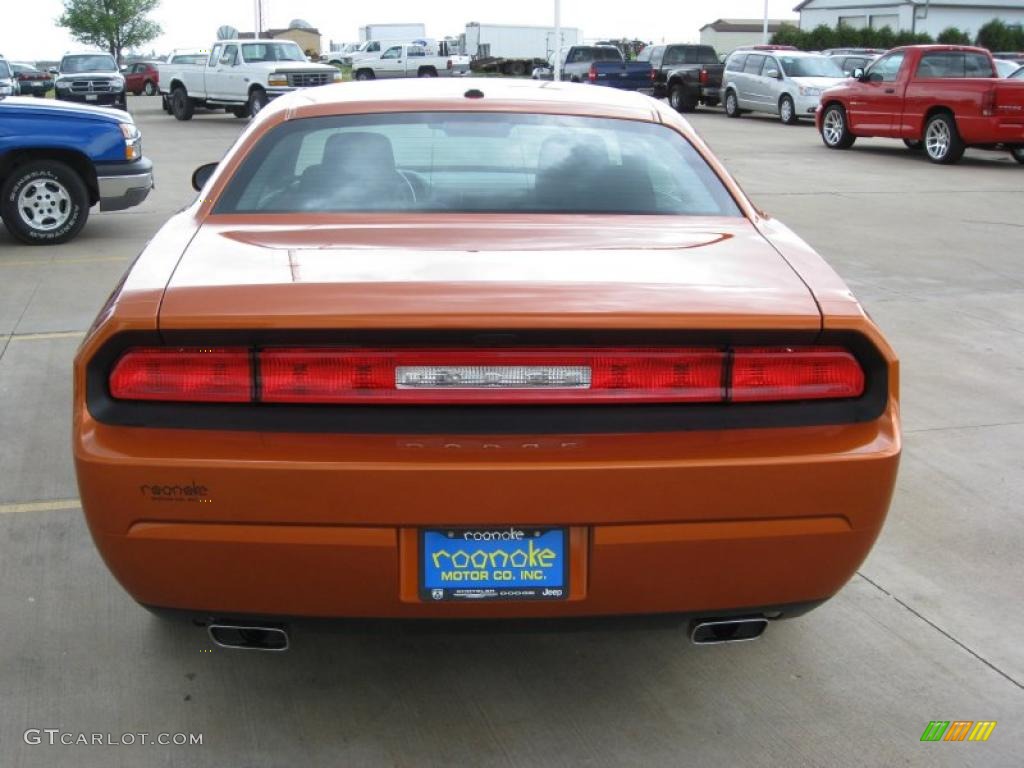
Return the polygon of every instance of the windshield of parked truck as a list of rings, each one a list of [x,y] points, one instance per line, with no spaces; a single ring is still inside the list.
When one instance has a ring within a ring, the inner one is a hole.
[[[119,72],[118,68],[115,63],[113,57],[107,54],[97,54],[95,55],[79,55],[65,56],[62,60],[60,67],[60,72],[70,74],[92,72]]]
[[[790,56],[779,56],[778,58],[786,75],[790,77],[825,77],[842,78],[846,76],[841,67],[833,60],[824,56],[804,56],[800,57]]]
[[[242,45],[243,57],[247,63],[252,63],[286,61],[296,61],[303,62],[307,60],[300,47],[294,43],[253,43]]]
[[[5,60],[0,59],[0,78],[11,78],[11,70]]]
[[[584,213],[740,216],[740,210],[721,181],[685,137],[667,126],[631,120],[511,113],[402,113],[307,118],[287,121],[269,132],[242,162],[217,204],[215,213],[330,213],[376,211]]]

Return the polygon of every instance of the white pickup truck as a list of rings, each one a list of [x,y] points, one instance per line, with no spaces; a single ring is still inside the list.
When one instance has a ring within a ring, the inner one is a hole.
[[[442,41],[437,44],[436,54],[423,45],[406,43],[393,45],[382,51],[378,57],[364,57],[352,60],[353,77],[357,80],[365,80],[412,77],[464,76],[470,73],[470,57],[450,53],[447,43]]]
[[[309,62],[299,46],[291,41],[255,39],[251,40],[220,40],[213,45],[198,63],[177,62],[174,55],[168,63],[158,65],[160,91],[167,109],[179,120],[190,120],[196,107],[223,108],[240,118],[254,116],[273,98],[300,88],[313,87],[340,81],[341,73],[333,66]]]

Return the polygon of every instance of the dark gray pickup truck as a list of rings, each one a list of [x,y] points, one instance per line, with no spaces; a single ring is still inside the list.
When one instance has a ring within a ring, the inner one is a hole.
[[[679,112],[691,112],[700,104],[711,107],[720,104],[720,91],[724,69],[714,48],[706,45],[669,44],[648,46],[638,55],[638,61],[646,62],[654,71],[652,95],[657,98],[668,97],[671,106]]]

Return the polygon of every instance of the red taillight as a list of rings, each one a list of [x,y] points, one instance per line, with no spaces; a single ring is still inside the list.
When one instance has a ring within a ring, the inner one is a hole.
[[[988,117],[994,115],[996,90],[994,87],[989,89],[982,95],[982,115]]]
[[[110,377],[110,393],[115,399],[196,402],[248,402],[252,401],[253,381],[249,350],[244,348],[137,348],[127,352],[116,363]]]
[[[709,74],[706,69],[702,68],[699,74],[699,81],[701,85],[706,85],[709,81]]]
[[[398,349],[330,348],[149,348],[130,349],[120,357],[109,376],[110,393],[114,399],[177,402],[339,404],[430,404],[705,403],[782,401],[857,398],[865,392],[865,375],[854,355],[840,347],[636,348]]]
[[[722,399],[723,351],[681,348],[655,350],[604,348],[578,351],[539,349],[501,350],[388,350],[284,349],[265,350],[259,354],[262,398],[265,402],[324,403],[354,403],[371,401],[395,403],[482,403],[649,402],[710,402]]]
[[[592,64],[588,71],[588,79],[592,82],[596,81],[598,75],[596,65]]]
[[[848,351],[836,347],[776,348],[739,348],[733,353],[730,400],[738,402],[852,398],[858,397],[863,393],[865,384],[864,374],[858,362]]]
[[[652,82],[656,82],[657,78],[657,70],[653,69],[651,69],[649,73],[649,77]]]

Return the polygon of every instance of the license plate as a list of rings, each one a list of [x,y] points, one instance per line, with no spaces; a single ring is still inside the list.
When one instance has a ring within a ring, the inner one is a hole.
[[[94,94],[89,94],[85,96],[86,101],[96,101],[98,100],[98,96]]]
[[[473,601],[552,600],[566,599],[568,595],[568,558],[566,529],[536,528],[510,526],[502,528],[448,529],[422,530],[420,542],[420,596],[424,601]]]
[[[40,81],[30,81],[30,86],[33,87],[39,87],[43,85],[44,84]]]

